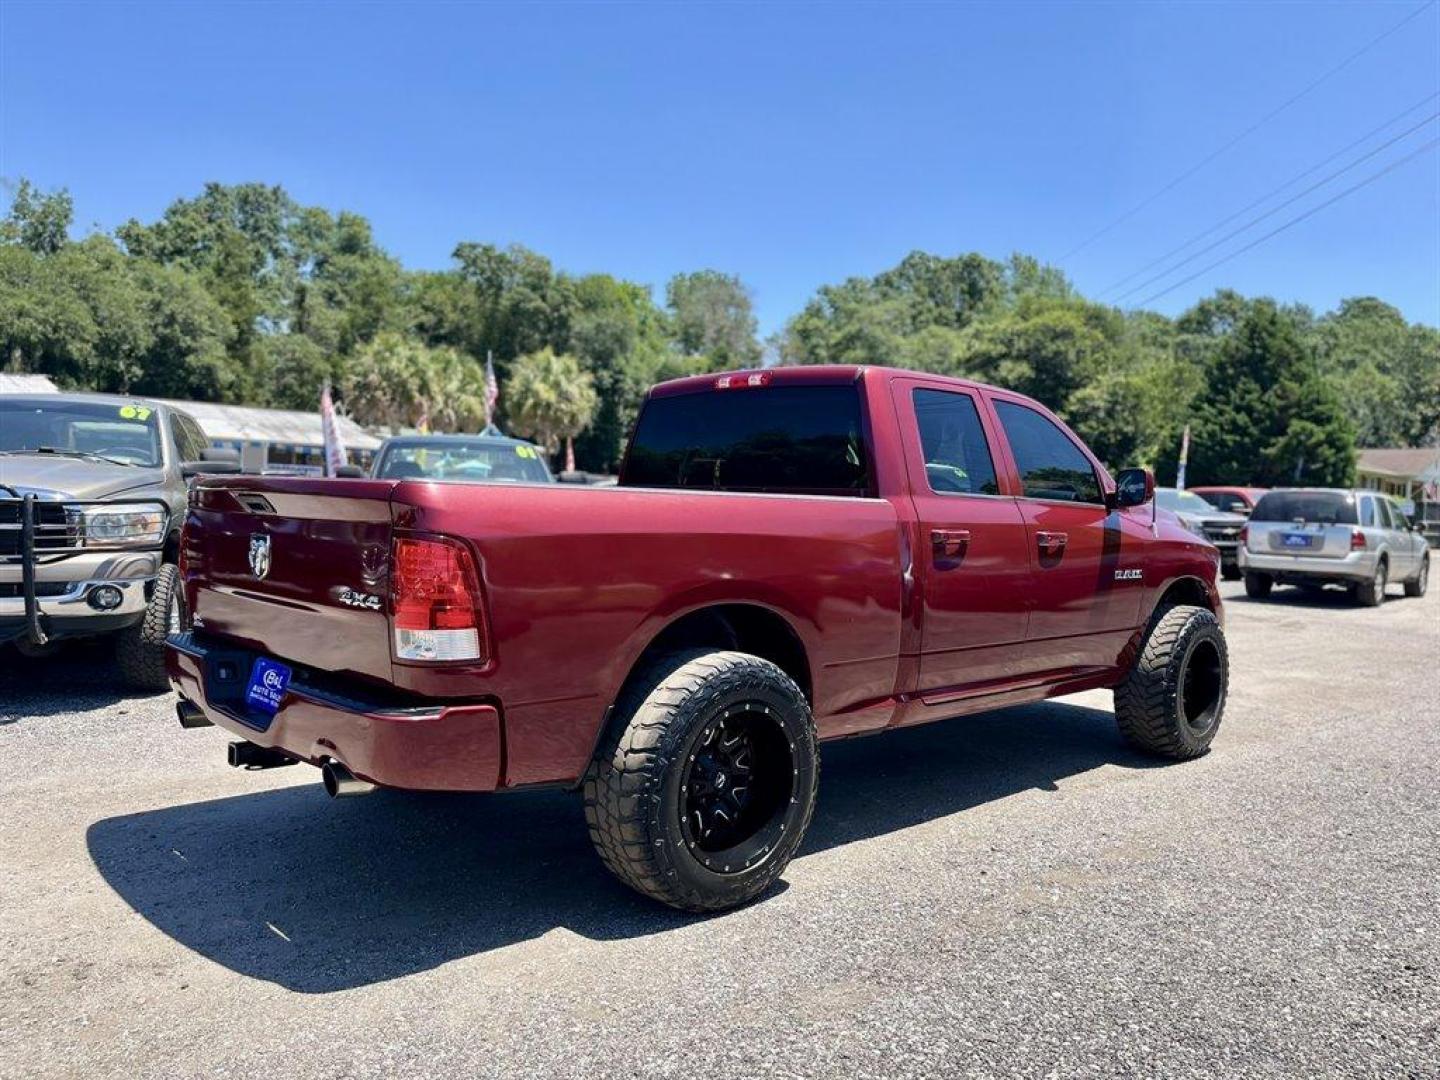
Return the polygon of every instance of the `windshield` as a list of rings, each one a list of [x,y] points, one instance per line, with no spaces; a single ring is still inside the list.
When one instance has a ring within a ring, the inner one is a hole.
[[[54,453],[93,456],[124,464],[149,467],[159,466],[161,459],[158,413],[152,407],[130,402],[102,403],[74,402],[58,398],[53,403],[0,399],[0,453]]]
[[[394,444],[385,450],[376,472],[376,478],[389,479],[418,478],[475,482],[548,482],[552,479],[538,449],[528,444],[487,441],[461,442],[448,440]]]
[[[1345,492],[1271,492],[1262,497],[1255,507],[1251,520],[1258,522],[1283,522],[1302,521],[1329,524],[1344,524],[1353,525],[1358,523],[1356,501],[1353,495]]]
[[[1164,488],[1156,490],[1156,500],[1159,506],[1172,511],[1194,513],[1214,513],[1217,508],[1205,499],[1189,491]]]
[[[642,411],[620,480],[622,486],[864,496],[868,489],[868,473],[861,433],[858,391],[854,385],[721,390],[651,398]]]

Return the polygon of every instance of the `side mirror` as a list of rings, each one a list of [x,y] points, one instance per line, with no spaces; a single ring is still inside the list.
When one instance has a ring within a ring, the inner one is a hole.
[[[367,474],[364,469],[356,465],[347,464],[338,467],[335,473],[336,478],[365,478]]]
[[[239,461],[203,460],[199,461],[182,462],[180,466],[182,477],[189,479],[202,475],[223,474],[238,474],[243,471]]]
[[[1153,499],[1155,490],[1155,476],[1149,469],[1130,468],[1120,471],[1116,477],[1116,490],[1106,499],[1112,509],[1140,506],[1148,503]]]

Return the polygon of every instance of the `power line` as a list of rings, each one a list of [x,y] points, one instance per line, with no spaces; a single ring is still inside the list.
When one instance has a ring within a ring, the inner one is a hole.
[[[1433,92],[1335,152],[1256,199],[1100,291],[1096,296],[1100,298],[1169,259],[1252,209],[1264,203],[1296,183],[1365,142],[1422,106],[1440,97],[1440,92]]]
[[[1416,124],[1338,169],[1296,194],[1227,233],[1183,259],[1125,291],[1115,298],[1116,303],[1150,286],[1251,228],[1310,194],[1439,118],[1440,111],[1431,114]]]
[[[1141,301],[1136,307],[1143,307],[1261,244],[1360,189],[1381,178],[1407,162],[1440,145],[1440,138],[1435,138],[1408,154],[1270,231],[1190,275]]]
[[[1436,0],[1427,0],[1410,14],[1329,69],[1298,92],[1158,190],[1062,255],[1058,261],[1064,262],[1153,203],[1300,100],[1382,41],[1394,34],[1435,4]]]

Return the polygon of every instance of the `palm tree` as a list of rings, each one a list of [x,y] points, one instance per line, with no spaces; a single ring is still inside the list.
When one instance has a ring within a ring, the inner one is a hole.
[[[573,438],[589,427],[598,407],[598,399],[592,375],[582,369],[578,360],[569,354],[557,354],[549,347],[521,357],[514,362],[505,385],[507,412],[513,428],[519,433],[531,437],[552,455],[558,451],[561,441],[565,443],[566,467],[573,469]]]

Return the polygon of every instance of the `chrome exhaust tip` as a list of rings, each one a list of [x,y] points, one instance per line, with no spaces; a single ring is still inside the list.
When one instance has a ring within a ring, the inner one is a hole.
[[[321,767],[322,783],[327,794],[333,798],[370,794],[375,790],[375,785],[357,777],[343,765],[334,761],[328,761]]]
[[[213,724],[197,703],[181,698],[176,705],[177,717],[182,728],[191,729],[207,727]]]

